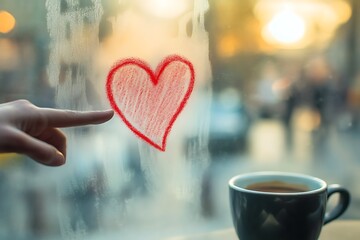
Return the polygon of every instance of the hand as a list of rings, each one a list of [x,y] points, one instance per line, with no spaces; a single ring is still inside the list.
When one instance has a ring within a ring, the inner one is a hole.
[[[10,152],[14,152],[27,155],[38,162],[50,166],[59,166],[65,164],[66,152],[66,137],[62,131],[57,128],[86,125],[91,124],[99,124],[110,120],[114,114],[113,110],[101,111],[91,111],[85,112],[53,109],[47,108],[41,108],[37,107],[25,100],[19,100],[17,101],[0,104],[0,153]]]

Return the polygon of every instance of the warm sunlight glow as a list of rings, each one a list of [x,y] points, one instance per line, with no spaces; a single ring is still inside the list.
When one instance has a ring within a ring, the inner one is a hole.
[[[8,12],[4,11],[0,11],[0,33],[7,33],[11,31],[15,26],[16,21],[15,20],[14,16]]]
[[[352,13],[352,10],[350,5],[349,2],[343,1],[330,1],[329,3],[331,4],[333,8],[338,10],[337,13],[338,13],[339,23],[343,23],[347,22],[350,18]]]
[[[254,8],[254,13],[261,25],[263,39],[269,44],[274,47],[290,49],[297,49],[307,47],[313,44],[318,44],[325,45],[331,40],[339,26],[345,23],[350,19],[352,12],[351,6],[349,2],[345,0],[304,0],[298,1],[276,0],[258,0]]]
[[[169,19],[178,17],[186,12],[186,11],[189,7],[189,3],[188,0],[140,0],[138,1],[140,5],[140,6],[148,12],[156,16],[161,18],[165,18]]]
[[[297,14],[290,10],[283,10],[275,15],[271,20],[266,27],[266,29],[276,41],[285,44],[290,44],[295,43],[299,41],[304,37],[305,31],[305,23],[303,19]]]

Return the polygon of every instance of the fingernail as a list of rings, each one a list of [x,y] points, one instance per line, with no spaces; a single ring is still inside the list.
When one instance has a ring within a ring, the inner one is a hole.
[[[50,162],[49,165],[52,166],[61,166],[61,165],[65,164],[66,161],[64,156],[61,152],[57,151],[54,157]]]
[[[96,110],[93,112],[104,113],[111,113],[114,111],[111,109],[107,109],[105,110]]]
[[[111,109],[107,109],[109,110],[104,110],[103,112],[108,113],[111,114],[109,113],[113,114],[115,112]]]

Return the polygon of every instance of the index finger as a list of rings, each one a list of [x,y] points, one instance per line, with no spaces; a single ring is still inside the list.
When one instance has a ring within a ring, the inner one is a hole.
[[[81,111],[63,110],[46,108],[39,109],[43,115],[47,120],[48,126],[58,128],[78,126],[93,124],[100,124],[105,122],[111,119],[114,114],[113,110],[97,111]]]

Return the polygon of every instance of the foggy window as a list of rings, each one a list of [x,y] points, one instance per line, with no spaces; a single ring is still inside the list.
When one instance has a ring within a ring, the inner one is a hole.
[[[360,105],[359,42],[358,15],[360,5],[355,1],[338,0],[328,1],[288,1],[285,7],[284,1],[248,0],[88,0],[0,1],[0,103],[26,98],[38,106],[78,110],[104,110],[112,107],[107,94],[106,84],[111,69],[125,59],[141,59],[156,75],[156,70],[167,57],[176,55],[189,62],[194,69],[194,86],[187,96],[188,86],[173,83],[172,92],[167,92],[167,84],[154,85],[143,70],[137,73],[149,80],[148,84],[134,83],[127,85],[125,91],[113,95],[118,99],[126,98],[126,105],[121,109],[145,125],[130,124],[141,130],[134,131],[118,112],[111,121],[101,125],[64,129],[68,139],[67,163],[59,168],[51,168],[40,165],[21,155],[0,153],[0,239],[174,239],[232,227],[228,196],[228,180],[236,174],[264,170],[298,172],[317,176],[331,183],[340,183],[352,192],[353,204],[343,217],[354,220],[360,217],[360,209],[356,204],[360,199],[357,182]],[[188,81],[191,77],[190,65],[178,63],[173,73],[170,66],[163,71],[174,79]],[[166,148],[157,147],[143,136],[151,126],[151,122],[169,119],[156,131],[152,131],[160,145],[166,142]],[[140,102],[131,98],[134,94],[131,86],[152,100]],[[124,70],[132,81],[138,68]],[[162,89],[150,94],[157,86]],[[181,76],[175,75],[182,68]],[[184,107],[179,112],[177,105]]]

